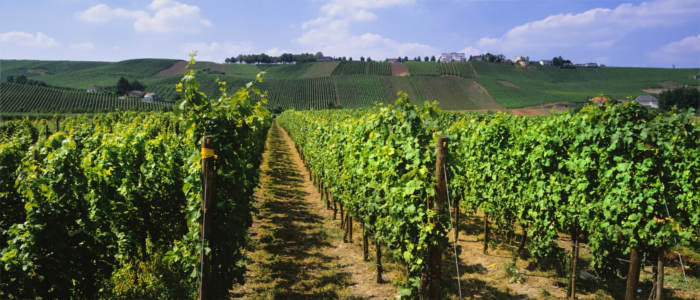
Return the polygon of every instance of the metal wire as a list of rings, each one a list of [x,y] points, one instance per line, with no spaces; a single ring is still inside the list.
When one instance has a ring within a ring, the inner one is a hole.
[[[452,211],[450,202],[449,189],[448,179],[446,171],[446,165],[447,164],[443,163],[443,168],[445,180],[447,197],[448,209],[450,216],[449,220],[451,227],[458,231],[458,227],[455,227],[452,221]],[[456,238],[453,242],[453,246],[455,258],[455,264],[457,275],[458,288],[459,294],[459,299],[462,299],[460,274],[458,262],[458,254],[456,245],[457,241]]]

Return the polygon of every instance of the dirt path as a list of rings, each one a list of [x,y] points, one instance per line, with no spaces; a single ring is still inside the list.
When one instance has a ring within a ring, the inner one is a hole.
[[[314,185],[309,180],[309,176],[291,140],[284,130],[275,123],[270,131],[262,165],[261,184],[256,193],[256,204],[257,212],[250,232],[251,240],[247,252],[249,259],[245,285],[233,287],[232,298],[255,299],[377,299],[394,298],[396,294],[391,283],[375,284],[374,270],[371,264],[363,261],[358,238],[354,244],[343,243],[337,220],[331,220],[332,213],[326,210]],[[390,282],[392,276],[384,276]]]

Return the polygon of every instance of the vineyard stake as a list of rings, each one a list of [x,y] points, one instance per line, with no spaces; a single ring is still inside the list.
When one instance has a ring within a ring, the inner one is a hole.
[[[435,201],[436,221],[444,213],[447,193],[447,184],[446,179],[443,175],[446,171],[447,166],[448,146],[448,136],[441,135],[437,138],[436,151],[436,178]],[[440,285],[442,257],[443,249],[433,246],[429,249],[430,257],[430,263],[428,273],[430,276],[429,281],[429,298],[435,300],[440,299]],[[435,225],[436,231],[442,231],[441,223],[438,221]]]
[[[379,242],[375,237],[376,251],[376,256],[377,276],[377,283],[383,283],[382,275],[383,269],[382,270],[381,255],[381,251]]]
[[[484,229],[484,238],[483,253],[485,256],[488,252],[489,233],[488,222],[488,214],[484,213],[484,221],[483,225]]]
[[[348,225],[347,223],[349,230],[349,243],[352,243],[353,239],[353,226],[352,217],[348,215]]]
[[[203,187],[201,196],[202,214],[202,243],[204,247],[205,240],[209,239],[212,229],[212,218],[214,214],[214,192],[215,156],[214,152],[215,146],[214,140],[212,136],[204,136],[201,140],[202,155],[201,159],[202,171],[202,183]],[[213,285],[210,262],[210,258],[205,257],[203,246],[200,255],[201,277],[200,279],[199,300],[205,300],[213,299],[212,291],[216,289]]]
[[[663,293],[664,275],[664,251],[661,247],[661,249],[659,249],[657,266],[656,290],[655,300],[661,300],[662,298]]]
[[[635,247],[631,252],[630,257],[630,261],[629,270],[627,276],[627,282],[626,287],[625,300],[633,300],[636,298],[635,296],[639,279],[641,262],[641,257],[638,251]]]
[[[454,204],[454,213],[455,215],[454,220],[455,218],[454,228],[455,232],[454,233],[454,239],[456,243],[458,241],[459,231],[459,216],[460,212],[459,205],[459,198],[456,198],[453,204]]]
[[[364,261],[368,261],[369,260],[368,255],[368,239],[365,227],[365,223],[363,222],[362,221],[362,226],[363,244],[363,259]]]

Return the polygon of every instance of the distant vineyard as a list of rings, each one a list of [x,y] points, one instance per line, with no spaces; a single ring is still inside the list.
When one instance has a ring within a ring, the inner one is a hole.
[[[333,78],[337,87],[338,97],[341,106],[347,108],[352,108],[365,106],[371,106],[375,103],[379,102],[386,103],[386,98],[382,84],[379,78],[375,76],[366,76],[357,75],[353,76],[337,76]]]
[[[441,75],[445,75],[458,76],[462,77],[471,78],[475,77],[474,69],[470,63],[460,62],[456,62],[452,63],[438,63],[438,68]]]
[[[434,62],[421,62],[409,61],[405,63],[409,69],[410,75],[439,75],[440,71],[438,68],[438,63]]]
[[[328,77],[324,78],[291,80],[274,80],[264,81],[261,85],[260,89],[268,94],[268,103],[269,107],[286,109],[291,108],[298,109],[318,109],[327,108],[336,103],[336,95],[332,79]]]
[[[367,62],[347,61],[343,61],[336,67],[332,74],[336,76],[339,75],[383,75],[392,76],[390,64],[385,62]]]
[[[41,112],[64,113],[105,112],[118,110],[129,111],[165,111],[171,109],[171,105],[163,103],[155,103],[142,101],[141,99],[129,97],[122,99],[115,95],[105,94],[91,94],[81,91],[6,83],[0,84],[0,112],[9,113],[37,113]]]

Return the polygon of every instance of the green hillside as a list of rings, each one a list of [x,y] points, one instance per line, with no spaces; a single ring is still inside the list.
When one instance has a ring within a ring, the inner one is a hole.
[[[634,97],[645,93],[642,89],[668,87],[683,85],[697,85],[699,81],[690,79],[692,75],[698,73],[697,69],[626,68],[614,67],[563,69],[552,67],[533,66],[526,68],[515,67],[510,65],[487,63],[473,63],[474,68],[477,74],[475,80],[484,86],[497,102],[506,107],[521,107],[561,101],[571,102],[584,101],[591,97],[603,94],[609,95],[615,98]]]
[[[139,98],[127,97],[123,99],[115,95],[105,94],[93,94],[80,90],[61,89],[8,83],[0,83],[0,113],[84,113],[107,112],[118,110],[125,111],[164,111],[171,110],[172,105],[164,103],[156,103],[144,101]]]
[[[601,94],[609,95],[616,98],[633,97],[646,93],[643,89],[656,88],[669,88],[685,85],[698,85],[698,81],[690,78],[699,71],[695,69],[630,68],[612,67],[564,69],[553,67],[531,66],[523,68],[508,64],[482,63],[446,63],[409,61],[405,63],[410,73],[409,77],[392,77],[390,63],[382,62],[335,61],[292,64],[221,64],[210,62],[199,62],[194,66],[201,83],[201,91],[216,97],[220,94],[216,79],[226,81],[233,90],[254,79],[259,72],[265,71],[263,89],[270,97],[269,106],[303,109],[337,106],[348,107],[370,106],[377,102],[389,102],[400,91],[406,92],[415,103],[437,100],[442,108],[457,110],[517,108],[555,102],[580,102]],[[179,97],[174,88],[185,72],[186,61],[162,59],[136,59],[117,62],[0,60],[2,78],[23,75],[30,79],[42,81],[52,86],[79,89],[85,89],[94,86],[114,86],[120,77],[137,80],[146,86],[146,92],[155,92],[174,103]]]

